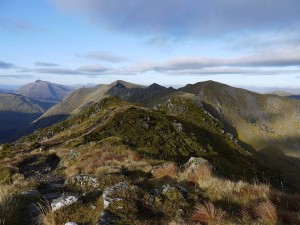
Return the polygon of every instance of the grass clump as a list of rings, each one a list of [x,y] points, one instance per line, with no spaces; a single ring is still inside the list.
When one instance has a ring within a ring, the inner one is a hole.
[[[174,163],[167,163],[161,166],[160,166],[152,171],[152,175],[157,179],[165,177],[176,178],[178,177],[178,168],[176,164]]]
[[[11,167],[7,166],[0,166],[0,184],[10,184],[12,181],[12,177],[16,172],[16,168]]]
[[[45,200],[41,201],[39,204],[39,208],[41,212],[41,215],[40,222],[45,225],[51,225],[64,224],[71,221],[75,221],[78,223],[89,225],[96,224],[98,220],[99,216],[100,213],[103,208],[102,202],[101,199],[97,199],[99,200],[92,204],[90,203],[85,204],[81,203],[75,203],[69,206],[64,207],[56,211],[52,211],[50,204]]]
[[[264,224],[269,225],[276,225],[278,220],[278,218],[276,208],[273,204],[272,202],[268,201],[266,202],[262,202],[255,206],[254,210],[255,214]]]
[[[197,204],[193,213],[191,217],[191,220],[195,222],[200,222],[204,224],[219,224],[224,220],[225,216],[225,212],[217,208],[210,202],[206,202],[203,204]]]

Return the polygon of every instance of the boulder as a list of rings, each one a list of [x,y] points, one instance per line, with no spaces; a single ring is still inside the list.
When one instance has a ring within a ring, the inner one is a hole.
[[[183,169],[186,171],[188,170],[190,171],[195,169],[199,166],[208,165],[210,166],[210,164],[206,159],[199,157],[191,157],[188,161],[188,162],[183,165]]]
[[[62,196],[58,198],[53,200],[51,203],[52,212],[53,211],[55,211],[63,207],[68,206],[75,203],[79,201],[79,197],[75,195],[73,195],[63,194]]]

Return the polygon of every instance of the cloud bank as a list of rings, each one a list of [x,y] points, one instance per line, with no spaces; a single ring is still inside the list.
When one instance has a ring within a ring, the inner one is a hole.
[[[46,67],[57,67],[61,65],[58,64],[46,62],[37,62],[36,61],[35,66]]]
[[[113,53],[105,52],[90,52],[92,53],[82,54],[76,54],[77,56],[86,58],[94,60],[107,62],[114,63],[122,62],[130,60],[128,58],[112,54]]]
[[[10,69],[15,68],[15,65],[14,64],[1,61],[0,62],[0,69]]]
[[[300,0],[273,1],[267,0],[168,0],[154,0],[150,1],[146,0],[57,0],[48,0],[53,3],[60,9],[64,11],[78,13],[84,15],[90,20],[112,29],[134,33],[158,33],[184,35],[216,35],[228,32],[259,30],[277,30],[289,28],[297,30],[300,26]]]

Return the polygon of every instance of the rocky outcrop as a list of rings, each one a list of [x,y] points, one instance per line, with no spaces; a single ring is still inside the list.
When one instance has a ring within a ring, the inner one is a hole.
[[[91,187],[95,188],[99,187],[99,181],[97,177],[86,175],[74,175],[68,180],[66,184],[76,185],[81,186]]]
[[[110,206],[113,202],[122,201],[122,198],[114,195],[119,191],[124,190],[128,190],[129,188],[129,186],[125,183],[121,182],[109,188],[108,188],[103,192],[102,197],[103,199],[104,209]]]
[[[73,195],[63,194],[62,196],[58,198],[53,200],[51,203],[52,212],[53,211],[55,211],[63,207],[68,206],[75,203],[79,201],[79,197],[77,195]]]

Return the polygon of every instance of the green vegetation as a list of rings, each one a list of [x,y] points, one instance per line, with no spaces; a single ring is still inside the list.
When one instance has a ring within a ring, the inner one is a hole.
[[[42,210],[42,222],[48,225],[63,224],[69,221],[86,224],[95,224],[101,220],[110,220],[118,224],[249,224],[299,224],[300,197],[296,194],[286,193],[274,188],[282,187],[282,173],[273,170],[262,161],[252,150],[245,147],[230,134],[225,132],[226,127],[222,120],[215,118],[196,98],[187,97],[175,97],[157,106],[153,110],[134,104],[122,101],[117,98],[107,98],[88,107],[64,121],[47,128],[40,130],[9,145],[2,146],[0,162],[1,166],[0,180],[4,189],[13,190],[5,192],[9,198],[21,195],[23,190],[36,189],[45,196],[53,194],[57,189],[61,193],[70,193],[80,196],[80,201],[55,211],[51,209],[49,201],[34,199],[35,203],[39,203]],[[8,206],[0,201],[0,206],[9,209],[8,217],[13,216],[17,208]],[[190,157],[198,157],[202,164],[186,165]],[[289,182],[283,184],[292,190],[299,190],[298,184]],[[21,206],[27,209],[31,202],[22,201]]]

